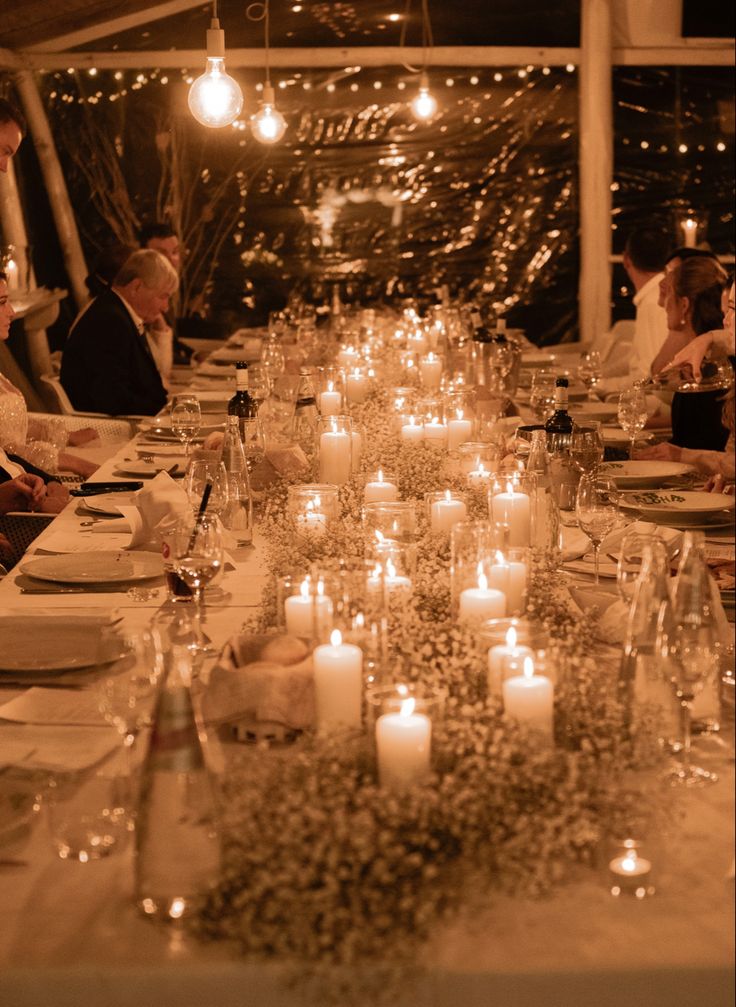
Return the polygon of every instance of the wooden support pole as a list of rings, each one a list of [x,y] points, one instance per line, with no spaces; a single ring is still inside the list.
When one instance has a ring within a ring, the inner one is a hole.
[[[611,276],[609,260],[611,252],[611,186],[613,179],[612,49],[611,42],[611,0],[581,0],[581,55],[579,81],[579,154],[580,230],[579,321],[581,342],[596,344],[610,329],[611,305]]]
[[[23,70],[15,74],[15,84],[26,115],[45,182],[72,291],[77,308],[81,310],[89,300],[89,295],[85,282],[87,270],[74,215],[46,114],[36,83],[30,70]]]

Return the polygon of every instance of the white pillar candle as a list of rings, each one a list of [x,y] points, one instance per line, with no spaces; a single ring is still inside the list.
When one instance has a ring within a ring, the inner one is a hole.
[[[431,750],[431,720],[425,715],[414,712],[415,700],[411,698],[402,702],[400,712],[381,715],[376,722],[376,737],[379,777],[382,786],[401,789],[423,781],[429,773]]]
[[[363,444],[360,432],[353,430],[351,433],[351,472],[358,472],[361,464]]]
[[[491,474],[490,471],[486,470],[482,462],[478,462],[478,467],[467,474],[468,483],[472,486],[478,487],[482,487],[487,484]]]
[[[350,366],[355,364],[359,357],[358,351],[353,347],[342,347],[337,355],[337,362],[344,367]]]
[[[340,392],[335,390],[332,382],[328,382],[328,387],[326,391],[321,392],[319,397],[320,411],[323,416],[339,415],[342,405],[342,396]]]
[[[524,674],[506,679],[503,683],[503,698],[505,714],[539,731],[551,742],[553,735],[553,699],[554,691],[551,681],[544,676],[534,674],[534,665],[531,656],[524,659]]]
[[[512,625],[506,633],[506,643],[493,646],[488,650],[488,674],[487,681],[489,694],[500,697],[502,693],[502,683],[508,666],[517,667],[517,661],[519,671],[523,666],[524,657],[534,657],[531,648],[523,645],[517,645],[517,630]]]
[[[363,654],[358,646],[343,643],[339,629],[331,633],[330,644],[317,646],[313,653],[314,678],[317,724],[317,731],[322,734],[343,728],[360,728],[363,690],[362,671]]]
[[[494,494],[493,499],[493,520],[509,526],[509,545],[513,547],[526,547],[530,545],[531,533],[531,515],[530,500],[527,494],[515,491],[510,484],[505,492]]]
[[[408,422],[401,427],[401,441],[413,443],[421,442],[424,438],[424,429],[423,424],[416,422],[415,418],[411,416]]]
[[[450,490],[446,490],[444,498],[431,503],[430,517],[431,531],[435,533],[450,533],[455,524],[466,519],[467,513],[467,508],[464,501],[453,498]]]
[[[369,592],[374,593],[384,588],[387,594],[398,592],[411,592],[412,586],[411,580],[408,576],[397,574],[395,565],[390,558],[384,563],[377,563],[367,580],[367,587]]]
[[[526,590],[528,572],[526,563],[519,561],[511,561],[508,565],[509,569],[508,578],[508,586],[506,592],[508,613],[512,615],[522,613],[524,609],[524,597]]]
[[[483,565],[479,564],[478,581],[478,587],[464,589],[460,594],[459,601],[459,621],[464,622],[485,620],[506,617],[506,596],[502,591],[488,586],[488,581],[482,570]]]
[[[448,420],[447,424],[448,436],[448,448],[450,451],[455,450],[463,443],[469,440],[472,432],[472,421],[464,418],[461,409],[458,413],[457,418]]]
[[[439,420],[436,416],[431,421],[424,423],[424,441],[437,447],[444,448],[447,442],[447,425]]]
[[[346,394],[348,402],[354,403],[358,404],[364,402],[368,392],[368,380],[366,375],[357,368],[347,374],[346,381]]]
[[[500,551],[496,552],[495,562],[491,565],[488,576],[488,582],[489,586],[501,591],[507,596],[509,590],[510,568],[503,555]]]
[[[441,380],[443,365],[441,358],[434,353],[430,352],[426,357],[421,358],[419,365],[420,379],[423,386],[428,389],[434,389],[439,388]]]
[[[287,597],[284,604],[286,626],[287,632],[292,635],[310,638],[321,635],[331,628],[333,607],[331,598],[321,593],[314,594],[310,592],[310,582],[306,580],[300,585],[300,594]]]
[[[320,437],[319,465],[320,473],[320,482],[340,485],[345,483],[349,480],[351,472],[351,434],[344,431],[325,431]]]
[[[327,518],[325,514],[316,510],[316,502],[308,499],[303,513],[297,514],[296,519],[297,525],[301,531],[312,532],[322,535],[326,532]]]
[[[696,241],[698,225],[696,220],[687,217],[681,224],[684,234],[684,239],[685,247],[696,247]]]
[[[383,472],[379,469],[375,480],[366,483],[364,493],[364,500],[366,503],[373,502],[391,502],[398,500],[398,488],[396,484],[392,482],[384,480]]]

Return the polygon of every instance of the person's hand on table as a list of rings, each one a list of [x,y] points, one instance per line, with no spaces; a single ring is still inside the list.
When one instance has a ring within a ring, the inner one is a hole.
[[[60,452],[58,459],[58,466],[60,470],[71,472],[81,476],[86,479],[92,476],[97,470],[99,466],[95,463],[75,455],[71,455],[65,452]]]
[[[39,476],[28,473],[25,473],[15,478],[4,482],[0,484],[0,514],[15,511],[31,511],[40,509],[47,492],[45,484]]]
[[[69,492],[67,488],[61,484],[56,482],[49,482],[46,487],[46,494],[38,508],[42,513],[57,514],[61,512],[70,500]]]
[[[702,376],[701,369],[702,362],[711,346],[714,337],[712,332],[706,332],[694,338],[674,356],[672,360],[659,371],[660,376],[674,370],[690,367],[695,382],[700,382]]]
[[[634,452],[633,457],[637,460],[659,460],[680,462],[682,455],[682,448],[668,442],[662,442],[655,445],[644,448]]]
[[[730,495],[734,495],[735,487],[733,483],[727,483],[725,477],[719,473],[710,477],[704,486],[704,490],[708,492],[723,493]]]
[[[99,435],[96,430],[90,427],[86,427],[70,432],[68,438],[68,446],[81,446],[95,440],[100,440]]]

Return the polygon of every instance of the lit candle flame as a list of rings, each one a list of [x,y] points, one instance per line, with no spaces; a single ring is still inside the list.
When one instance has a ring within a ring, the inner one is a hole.
[[[524,657],[523,669],[523,673],[525,680],[534,676],[534,663],[532,658],[528,656]]]
[[[496,564],[502,566],[506,566],[507,564],[505,558],[503,554],[500,550],[496,550]]]
[[[486,590],[488,587],[488,581],[483,569],[482,563],[479,561],[477,568],[477,572],[478,588],[481,590]]]
[[[456,416],[458,420],[462,420],[464,416],[464,410],[460,408],[456,410]]]
[[[431,424],[439,424],[439,419],[437,416],[433,416],[431,422]]]
[[[445,500],[449,502],[450,501],[452,500],[452,496],[450,488],[445,491]]]
[[[390,558],[386,561],[386,573],[388,578],[391,579],[396,577],[396,568],[394,564]]]
[[[413,715],[416,703],[415,698],[411,697],[404,700],[401,703],[400,713],[401,717],[409,717]]]
[[[324,589],[325,591],[324,582],[321,578],[317,583],[317,594],[321,596],[322,595],[324,595]]]
[[[514,493],[514,489],[513,485],[511,481],[507,481],[507,488],[506,490],[508,494],[513,495]]]
[[[314,506],[316,507],[320,507],[321,505],[321,497],[317,495],[314,499]]]
[[[330,644],[334,647],[338,647],[342,645],[342,635],[340,630],[336,629],[331,632],[330,639]]]
[[[308,578],[304,578],[306,579],[301,583],[300,588],[300,593],[301,597],[306,598],[309,596],[309,582]]]
[[[333,392],[334,390],[334,382],[330,380],[329,380],[327,384],[327,391],[329,392]]]
[[[511,649],[515,649],[517,644],[517,632],[515,627],[511,626],[508,630],[506,636],[506,643],[507,647]]]
[[[376,529],[375,534],[376,540],[380,543],[384,542],[385,538],[383,534],[380,530]]]
[[[308,500],[305,508],[308,513],[311,513],[314,509],[314,503],[312,500]]]
[[[384,481],[383,470],[379,468],[378,472],[377,473],[377,480],[378,482],[382,482]]]

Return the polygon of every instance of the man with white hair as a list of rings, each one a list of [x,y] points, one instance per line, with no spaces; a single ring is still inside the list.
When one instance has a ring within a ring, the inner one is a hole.
[[[61,381],[75,409],[113,414],[133,414],[154,415],[166,403],[166,391],[145,334],[145,327],[168,308],[169,298],[178,286],[178,275],[165,257],[155,250],[140,250],[131,254],[118,273],[110,288],[96,297],[74,323],[63,351]]]

